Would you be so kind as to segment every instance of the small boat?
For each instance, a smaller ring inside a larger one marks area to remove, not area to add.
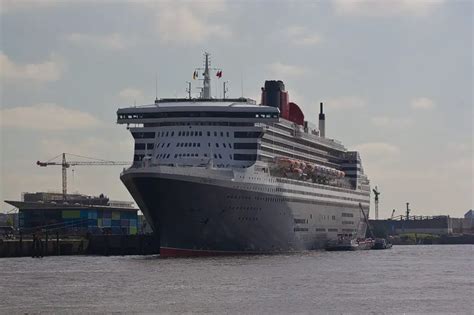
[[[372,248],[373,249],[388,249],[392,247],[392,243],[389,241],[383,238],[377,238],[379,239],[375,239],[375,242]]]
[[[328,251],[347,251],[364,250],[368,250],[372,248],[374,244],[374,240],[369,238],[367,239],[354,239],[344,238],[340,238],[336,240],[331,240],[327,242],[326,249]]]

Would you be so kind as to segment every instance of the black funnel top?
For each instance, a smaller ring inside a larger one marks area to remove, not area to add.
[[[265,86],[264,88],[266,96],[265,98],[266,100],[266,104],[264,105],[280,108],[280,103],[281,91],[285,91],[285,87],[284,83],[280,80],[276,81],[277,80],[267,80],[269,81],[265,81]]]

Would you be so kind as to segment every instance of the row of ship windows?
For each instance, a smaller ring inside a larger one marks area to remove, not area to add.
[[[255,161],[256,157],[256,155],[248,154],[229,154],[229,159],[231,160],[242,161]],[[175,155],[174,153],[174,158],[195,157],[201,156],[197,153],[176,153]],[[156,156],[157,159],[168,159],[170,158],[170,154],[165,153],[161,153]],[[134,161],[137,162],[142,161],[145,155],[141,155],[137,154],[135,155],[134,156]],[[223,155],[216,153],[213,154],[214,159],[223,159]],[[208,157],[208,153],[204,153],[202,157]]]
[[[295,201],[295,199],[289,198],[281,198],[267,197],[263,197],[255,196],[254,199],[256,200],[260,200],[270,202],[286,202]],[[226,198],[233,199],[246,199],[250,201],[251,197],[247,196],[242,196],[238,195],[234,196],[230,195]],[[274,189],[267,189],[259,187],[251,187],[256,190],[269,191]],[[286,192],[290,191],[293,192],[304,193],[297,191],[293,190],[289,190],[278,188],[275,190],[281,189],[280,191]],[[342,216],[352,217],[351,216],[353,217],[353,214],[347,213]],[[324,216],[321,218],[325,219],[329,219],[329,216]],[[333,199],[341,199],[337,197],[333,197]],[[337,220],[335,216],[333,216],[333,220]],[[315,194],[313,195],[319,196],[319,194]],[[354,200],[354,199],[349,198],[349,199]],[[347,199],[348,198],[344,198],[342,199]],[[323,195],[326,196],[328,195]],[[308,202],[311,203],[313,202]]]
[[[175,153],[174,158],[195,157],[197,157],[201,156],[197,153],[182,153],[178,154],[176,154]],[[155,157],[158,159],[168,159],[170,158],[170,154],[160,154]],[[214,158],[217,159],[221,159],[223,158],[221,154],[214,154]],[[204,153],[206,154],[203,154],[203,157],[208,157],[208,154]],[[229,154],[229,159],[234,159],[231,157],[233,156]]]
[[[322,189],[340,192],[347,192],[347,190],[325,186],[320,185],[296,180],[292,180],[281,178],[276,178],[277,182],[292,184],[300,186],[313,187],[324,188]],[[351,191],[352,194],[357,194],[362,196],[366,196],[370,195],[368,193],[358,192]]]
[[[318,152],[316,152],[305,149],[299,147],[294,145],[286,144],[277,140],[273,140],[264,138],[262,138],[262,142],[267,144],[271,146],[272,148],[276,145],[287,149],[295,151],[300,153],[307,154],[313,157],[316,156],[321,158],[327,160],[327,152],[322,153]]]
[[[229,209],[232,210],[247,210],[256,211],[260,211],[263,209],[260,207],[252,207],[246,206],[248,207],[242,206],[230,206]]]
[[[294,232],[305,232],[309,231],[309,228],[295,227],[294,230]],[[343,229],[340,231],[345,232],[350,232],[350,233],[358,231],[355,229]],[[329,228],[328,227],[327,232],[338,232],[338,229],[336,228]],[[318,232],[326,232],[326,229],[324,228],[316,228],[315,231]]]
[[[253,198],[256,200],[271,202],[283,202],[287,200],[284,198],[265,197],[264,197],[256,196]],[[249,200],[253,199],[249,196],[239,195],[227,195],[226,198],[231,199],[240,199]]]
[[[192,136],[190,137],[197,136],[203,136],[203,132],[201,131],[178,131],[177,135],[178,137],[187,136]],[[228,131],[224,133],[224,132],[220,131],[222,132],[213,131],[215,132],[207,131],[206,133],[209,138],[212,134],[216,137],[220,135],[222,137],[227,136],[225,137],[230,137],[230,133]],[[174,131],[171,132],[167,131],[162,131],[164,132],[159,132],[157,133],[157,137],[167,137],[169,136],[173,137],[174,135]]]
[[[296,193],[305,195],[309,195],[313,196],[329,198],[334,199],[339,199],[353,201],[365,202],[365,200],[356,199],[347,197],[336,196],[324,194],[320,194],[311,192],[294,190],[290,189],[278,188],[276,188],[276,191],[279,192]]]
[[[239,217],[238,220],[243,221],[256,221],[259,219],[256,217]]]
[[[212,118],[277,118],[279,117],[278,113],[269,113],[241,112],[219,112],[211,111],[207,112],[203,111],[188,111],[184,112],[178,111],[180,112],[165,112],[143,113],[117,114],[118,119],[148,119],[171,118]]]
[[[254,142],[256,143],[234,143],[234,148],[237,149],[257,149],[258,147],[258,143]],[[153,143],[135,143],[135,150],[151,150],[155,147]],[[176,147],[201,147],[201,143],[184,143],[178,142],[180,143],[176,143]],[[170,143],[158,143],[156,147],[159,148],[170,147]],[[232,148],[232,144],[231,143],[225,144],[227,143],[222,143],[223,148]],[[215,148],[220,148],[220,144],[219,143],[215,143]],[[208,143],[208,147],[211,147],[211,143]]]
[[[135,150],[144,150],[146,148],[148,150],[153,150],[154,146],[154,144],[152,143],[135,143]]]
[[[234,138],[257,138],[262,137],[263,133],[259,131],[235,131],[234,134]],[[155,138],[156,135],[155,132],[132,132],[132,136],[136,139],[146,139]],[[198,136],[202,135],[202,131],[181,131],[183,132],[178,132],[178,136]],[[174,136],[174,132],[159,132],[159,137]],[[230,133],[226,131],[226,136],[230,138]],[[219,132],[222,137],[224,136],[224,132]],[[214,132],[214,136],[218,136],[218,132]],[[212,132],[208,131],[207,133],[209,137]]]
[[[306,224],[308,223],[308,219],[294,219],[294,223],[299,224]],[[320,215],[320,218],[324,220],[329,220],[330,218],[330,216],[328,215]],[[354,224],[354,222],[352,221],[342,221],[342,224]],[[332,215],[331,218],[332,220],[336,220],[336,216],[334,215]],[[344,216],[345,213],[344,212],[342,216]],[[312,216],[311,217],[312,219]]]
[[[176,147],[199,147],[202,145],[199,143],[178,143],[177,142]]]
[[[254,123],[235,122],[221,121],[216,121],[212,122],[208,121],[188,121],[184,122],[183,121],[179,122],[171,122],[149,123],[142,124],[146,127],[152,127],[185,126],[189,126],[193,125],[194,126],[233,126],[231,127],[240,126],[238,127],[246,126],[244,127],[254,126]]]
[[[289,141],[293,141],[300,144],[311,147],[315,149],[323,151],[327,151],[328,149],[327,147],[321,144],[312,142],[311,140],[306,139],[302,137],[294,137],[294,135],[288,135],[274,132],[271,130],[269,130],[268,133]],[[275,127],[279,127],[279,125],[275,125]]]
[[[299,224],[304,223],[308,223],[308,220],[306,219],[294,219],[294,223]]]

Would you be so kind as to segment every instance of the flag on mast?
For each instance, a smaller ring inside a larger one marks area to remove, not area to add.
[[[196,71],[194,71],[193,76],[193,80],[195,80],[198,76],[198,72]]]
[[[217,70],[216,76],[219,78],[223,77],[222,76],[222,72],[220,69],[218,72]]]

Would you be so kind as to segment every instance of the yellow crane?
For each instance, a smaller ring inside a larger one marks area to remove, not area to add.
[[[61,166],[62,170],[62,189],[63,199],[66,200],[67,196],[67,168],[74,166],[109,166],[126,165],[130,165],[130,162],[116,161],[105,160],[101,159],[93,158],[67,153],[63,153],[56,156],[45,162],[37,161],[36,164],[41,167],[52,166]],[[89,161],[66,161],[66,155],[85,159],[89,159]],[[58,162],[54,160],[61,156],[62,154],[62,161]]]

